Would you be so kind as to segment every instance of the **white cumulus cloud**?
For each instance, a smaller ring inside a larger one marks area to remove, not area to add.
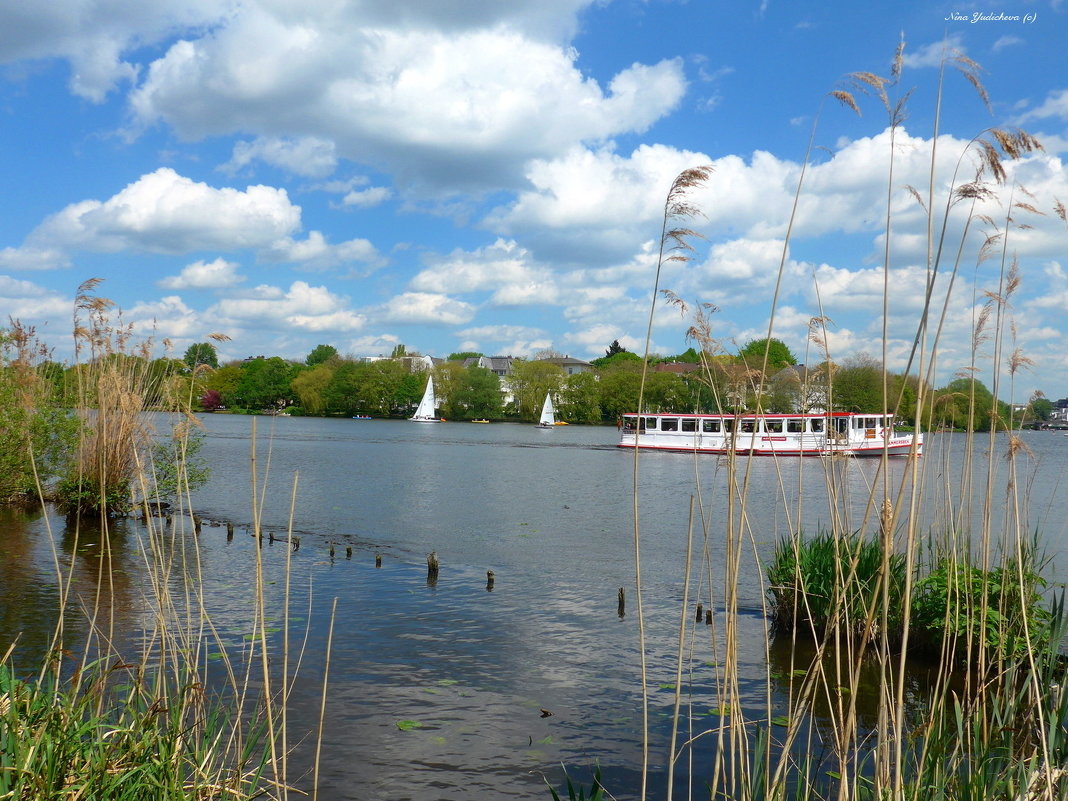
[[[243,276],[237,274],[238,264],[218,258],[210,262],[196,261],[183,268],[178,275],[165,277],[157,283],[163,288],[175,290],[188,289],[219,289],[236,285],[244,280]]]

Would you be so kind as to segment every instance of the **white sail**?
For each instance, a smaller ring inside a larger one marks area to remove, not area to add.
[[[435,417],[436,399],[435,395],[432,374],[428,379],[427,386],[415,414],[409,419],[418,422],[438,422],[438,418]]]
[[[540,420],[538,425],[541,427],[551,427],[555,425],[555,417],[554,410],[550,395],[547,394],[542,408]]]

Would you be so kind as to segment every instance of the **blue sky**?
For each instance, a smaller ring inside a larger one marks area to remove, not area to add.
[[[681,169],[711,164],[713,176],[691,199],[702,209],[693,261],[667,265],[660,284],[691,303],[714,303],[713,333],[726,352],[766,333],[791,205],[815,119],[815,147],[788,247],[773,331],[805,361],[822,359],[807,335],[811,318],[826,315],[829,356],[837,361],[882,354],[885,221],[891,148],[887,113],[876,97],[856,95],[861,116],[827,97],[853,72],[887,75],[898,41],[905,40],[903,77],[887,91],[893,102],[907,94],[907,116],[895,139],[886,349],[890,368],[903,369],[917,329],[927,271],[926,222],[907,185],[926,197],[941,56],[963,55],[978,63],[990,108],[955,69],[945,72],[934,205],[943,206],[958,158],[969,181],[978,150],[967,143],[991,126],[1024,127],[1046,147],[1013,163],[965,240],[953,292],[947,296],[950,258],[940,264],[933,307],[946,310],[935,368],[939,385],[968,365],[977,310],[1000,282],[1001,258],[976,261],[990,224],[1004,229],[1010,190],[1044,216],[1017,211],[1007,247],[1023,278],[1006,311],[1002,352],[1018,351],[1034,364],[1016,376],[1012,396],[1068,396],[1068,228],[1053,209],[1068,198],[1067,1],[1042,0],[991,7],[967,3],[735,2],[660,0],[115,0],[107,4],[58,0],[0,6],[0,181],[5,189],[0,225],[0,313],[34,325],[61,357],[69,356],[73,297],[80,282],[93,277],[140,332],[168,340],[177,354],[214,331],[231,337],[218,347],[224,359],[263,354],[301,359],[319,342],[356,356],[388,353],[397,344],[439,357],[462,349],[516,357],[550,349],[585,359],[601,356],[613,339],[640,351],[645,333],[665,192]],[[687,320],[664,306],[654,321],[653,350],[672,354],[686,349]],[[986,381],[997,341],[990,337],[978,348]],[[955,255],[964,213],[959,203],[949,237]]]

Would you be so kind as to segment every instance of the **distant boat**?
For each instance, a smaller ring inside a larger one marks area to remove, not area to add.
[[[423,396],[415,413],[409,420],[416,422],[439,422],[439,420],[434,414],[436,406],[436,399],[435,395],[432,375],[430,375]]]
[[[351,419],[358,420],[369,420],[373,418],[371,416],[363,415],[354,415]]]
[[[473,419],[469,422],[476,423],[487,424],[491,422],[487,419]]]
[[[556,426],[554,408],[551,399],[550,394],[547,393],[542,409],[538,427],[543,428],[551,428]]]

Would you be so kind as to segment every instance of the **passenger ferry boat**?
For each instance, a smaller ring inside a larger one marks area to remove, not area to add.
[[[733,451],[740,454],[798,456],[825,456],[838,454],[855,456],[908,455],[914,448],[918,455],[922,450],[923,433],[895,432],[893,415],[834,412],[822,414],[703,415],[693,414],[626,414],[622,417],[619,447],[721,454]]]

